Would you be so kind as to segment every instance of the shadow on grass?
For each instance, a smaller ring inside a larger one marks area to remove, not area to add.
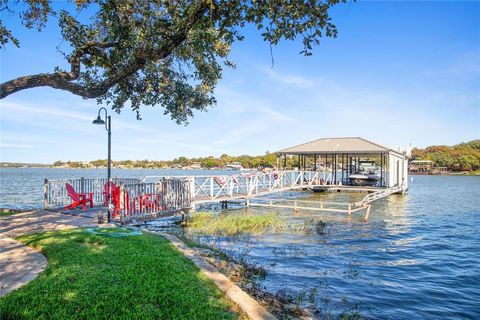
[[[113,318],[134,319],[235,319],[239,316],[231,311],[231,304],[219,289],[202,274],[192,263],[173,248],[167,240],[158,236],[146,235],[115,238],[89,234],[79,229],[66,231],[35,234],[20,237],[19,240],[41,251],[46,255],[49,263],[45,272],[32,282],[0,299],[0,319],[109,319]]]

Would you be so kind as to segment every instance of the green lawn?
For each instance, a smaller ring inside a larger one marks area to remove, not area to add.
[[[45,233],[22,236],[18,240],[42,251],[48,259],[48,267],[38,278],[21,288],[0,299],[0,319],[177,319],[237,319],[239,315],[231,311],[232,305],[218,288],[202,274],[196,266],[172,247],[168,241],[161,237],[147,234],[139,236],[120,237],[116,238],[90,234],[80,229]]]

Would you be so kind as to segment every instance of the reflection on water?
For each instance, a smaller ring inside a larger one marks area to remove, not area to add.
[[[338,315],[343,311],[357,307],[363,317],[381,319],[459,318],[480,318],[480,237],[478,233],[480,218],[480,177],[430,177],[415,176],[407,196],[395,195],[379,200],[373,204],[369,223],[363,223],[361,214],[350,217],[340,214],[301,212],[295,213],[291,210],[274,210],[289,219],[290,223],[298,223],[307,219],[320,219],[327,224],[322,233],[312,232],[299,232],[267,233],[242,239],[206,237],[200,239],[237,256],[248,250],[247,260],[269,270],[261,285],[273,293],[286,288],[301,295],[317,292],[313,301],[323,311],[323,315]],[[302,192],[276,195],[277,199],[292,196],[327,201],[341,201],[352,202],[360,200],[364,195],[352,193],[333,193],[315,194]],[[260,214],[271,211],[264,208],[231,209],[229,212],[245,212]]]

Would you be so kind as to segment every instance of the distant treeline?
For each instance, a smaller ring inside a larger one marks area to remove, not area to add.
[[[236,162],[240,163],[245,168],[253,168],[276,167],[276,155],[267,151],[264,155],[254,156],[245,155],[237,156],[232,156],[224,154],[219,157],[212,156],[195,158],[179,157],[172,160],[165,161],[153,160],[134,160],[112,161],[113,167],[134,168],[163,168],[182,167],[184,168],[201,166],[203,168],[222,168],[229,164]],[[447,167],[449,171],[473,171],[480,170],[480,140],[474,140],[469,142],[459,144],[452,146],[430,146],[424,149],[414,148],[412,151],[412,160],[432,160],[435,166],[442,167]],[[101,159],[87,162],[61,161],[56,161],[52,166],[61,167],[80,168],[103,167],[107,167],[107,160]],[[298,161],[297,157],[287,158],[287,167],[294,167],[298,166]]]
[[[48,167],[52,166],[50,164],[32,163],[22,163],[4,162],[0,162],[0,167],[11,168],[31,167]]]
[[[276,163],[276,155],[267,151],[265,155],[257,156],[242,155],[240,156],[231,156],[224,154],[217,158],[212,156],[196,158],[179,157],[169,161],[147,160],[134,160],[112,161],[112,166],[116,167],[131,168],[161,168],[182,167],[186,168],[199,165],[203,168],[222,168],[229,164],[236,162],[240,163],[245,168],[275,167]],[[101,159],[87,162],[79,162],[69,161],[65,162],[61,161],[56,161],[52,166],[61,167],[78,168],[101,167],[107,166],[107,160]],[[294,159],[289,159],[292,165],[294,165]]]
[[[412,160],[432,160],[435,166],[443,167],[447,167],[449,171],[473,171],[480,170],[480,140],[474,140],[466,143],[462,143],[452,146],[446,146],[442,145],[438,146],[430,146],[424,149],[414,148],[412,151]]]

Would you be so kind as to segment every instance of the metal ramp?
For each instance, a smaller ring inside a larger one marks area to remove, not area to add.
[[[390,195],[396,193],[403,193],[407,190],[406,189],[403,185],[399,186],[392,187],[385,189],[376,191],[372,193],[367,194],[362,200],[354,204],[357,206],[363,206],[369,204],[374,201]]]
[[[300,210],[307,211],[320,211],[342,213],[348,214],[349,216],[361,210],[366,210],[364,219],[367,220],[371,205],[367,204],[361,206],[357,206],[353,203],[325,201],[316,201],[300,199],[293,200],[289,199],[274,199],[258,198],[248,202],[248,206],[272,208],[276,208],[293,209],[295,212]]]
[[[354,213],[364,211],[364,220],[368,221],[369,216],[371,209],[371,203],[376,200],[380,199],[395,193],[404,193],[406,190],[405,186],[396,186],[390,188],[378,190],[367,194],[362,200],[354,203],[341,202],[312,201],[299,199],[295,200],[287,199],[267,199],[263,198],[255,199],[250,199],[253,201],[247,201],[247,206],[251,206],[273,208],[285,208],[292,209],[295,211],[301,210],[314,211],[322,211],[342,213],[348,214],[350,216]]]

